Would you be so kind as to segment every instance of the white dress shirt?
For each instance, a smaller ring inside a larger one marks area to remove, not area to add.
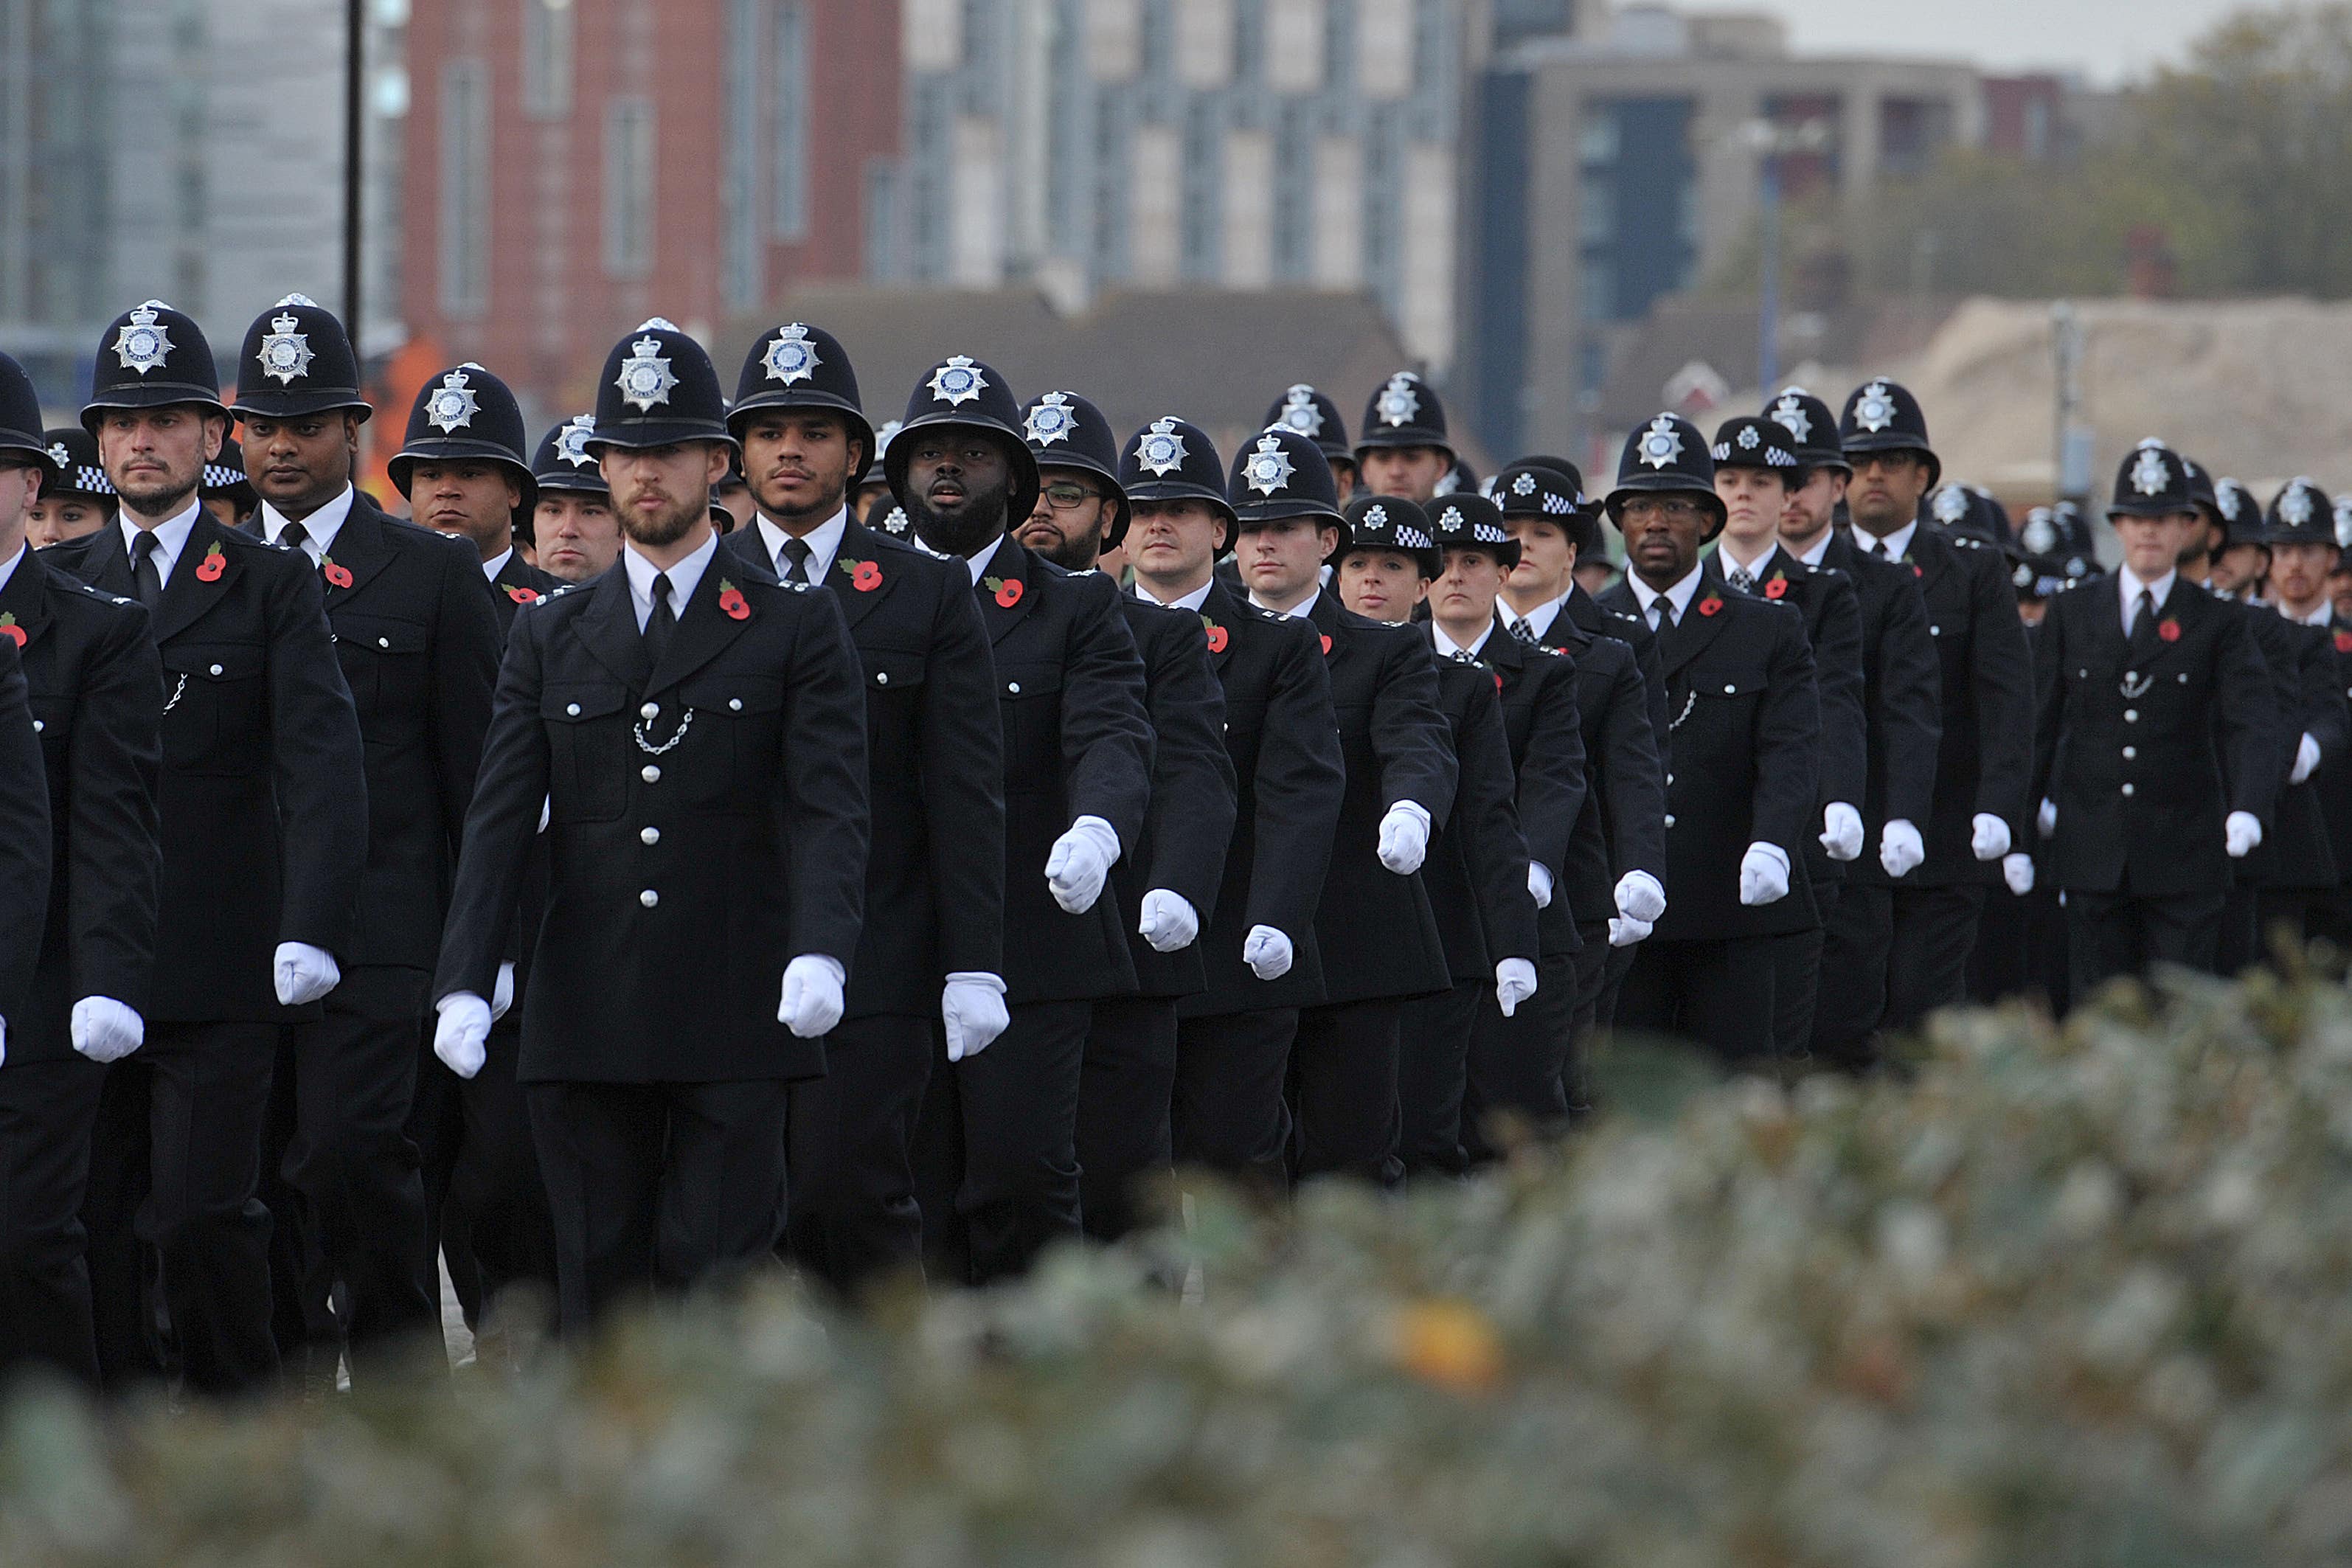
[[[1770,560],[1779,544],[1777,538],[1766,541],[1759,555],[1752,560],[1744,560],[1736,554],[1731,542],[1727,536],[1718,545],[1718,563],[1727,574],[1735,567],[1747,573],[1760,584],[1763,565]]]
[[[1258,608],[1288,618],[1307,618],[1321,592],[1318,587],[1309,592],[1307,597],[1287,611],[1278,610],[1264,602],[1253,592],[1249,596],[1250,603]]]
[[[2120,596],[2122,626],[2126,638],[2132,634],[2140,593],[2145,590],[2151,594],[2157,612],[2160,615],[2178,575],[2177,571],[2168,570],[2160,578],[2151,582],[2143,582],[2135,575],[2127,566],[2119,565],[2116,574]]]
[[[672,593],[672,613],[679,620],[717,552],[719,536],[714,531],[700,548],[667,570]],[[647,560],[632,542],[625,545],[622,555],[627,575],[637,626],[642,633],[648,623],[654,608],[654,579],[663,569]]]
[[[184,510],[151,530],[155,541],[154,559],[160,581],[168,585],[177,560],[185,548],[195,521],[202,512],[201,500],[192,495]],[[139,556],[131,547],[142,530],[125,510],[117,517],[131,563],[135,566]]]
[[[508,549],[483,563],[483,571],[487,581],[495,582],[499,573],[515,553],[511,544]]]
[[[1003,536],[999,536],[992,541],[978,552],[965,559],[974,588],[979,587],[1003,540]]]
[[[27,545],[21,542],[18,550],[4,563],[0,563],[0,591],[4,591],[17,567],[25,556]]]
[[[1819,566],[1822,564],[1830,542],[1834,534],[1834,529],[1825,529],[1807,550],[1795,555],[1797,560],[1807,565]]]
[[[1209,592],[1214,583],[1213,576],[1195,589],[1171,601],[1162,601],[1150,592],[1143,580],[1139,575],[1135,584],[1136,595],[1146,602],[1163,605],[1167,607],[1201,611]]]
[[[289,520],[265,500],[258,510],[263,536],[273,544],[279,543],[285,528],[298,520],[306,533],[301,548],[316,566],[331,553],[331,543],[348,516],[355,493],[348,482],[341,494],[304,519]]]
[[[2332,625],[2334,607],[2331,601],[2324,599],[2311,614],[2299,616],[2286,609],[2283,605],[2279,606],[2279,613],[2291,620],[2303,625],[2325,627]],[[5,583],[5,576],[0,576],[0,583]]]
[[[1918,526],[1916,521],[1877,541],[1864,530],[1856,527],[1854,534],[1854,544],[1864,555],[1871,555],[1874,543],[1883,543],[1886,557],[1890,561],[1902,560]]]
[[[807,580],[814,584],[824,584],[845,539],[848,515],[845,506],[802,538],[810,552],[805,566]],[[793,536],[762,513],[755,513],[755,525],[768,561],[782,579],[789,580],[791,563],[782,553],[785,542]]]
[[[1675,623],[1679,625],[1687,616],[1702,575],[1702,569],[1696,565],[1685,576],[1662,594],[1652,589],[1636,574],[1628,572],[1625,580],[1631,586],[1644,616],[1655,631],[1663,629],[1656,607],[1661,599],[1667,601],[1674,610]]]
[[[1457,656],[1465,654],[1475,658],[1494,635],[1495,627],[1491,619],[1476,640],[1465,647],[1455,643],[1433,619],[1429,625],[1435,654],[1442,658],[1454,658]]]
[[[1549,627],[1563,610],[1571,595],[1572,590],[1523,615],[1511,610],[1507,602],[1498,600],[1497,608],[1504,619],[1504,624],[1517,635],[1516,623],[1523,620],[1527,625],[1530,636],[1538,640],[1548,634]]]

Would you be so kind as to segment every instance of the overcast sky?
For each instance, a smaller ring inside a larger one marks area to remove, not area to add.
[[[2246,6],[2237,0],[1703,0],[1688,8],[1709,11],[1766,10],[1791,22],[1795,47],[1807,53],[1867,51],[1889,54],[1970,58],[1994,69],[2071,68],[2105,86],[2146,74],[2155,66],[2183,59],[2189,43],[2223,16]]]

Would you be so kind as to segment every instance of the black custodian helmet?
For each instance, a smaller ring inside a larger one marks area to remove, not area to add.
[[[852,436],[861,440],[869,470],[880,458],[875,431],[864,414],[855,369],[845,349],[832,334],[823,329],[794,321],[779,326],[755,342],[746,355],[727,423],[739,440],[751,413],[769,407],[823,409],[844,418]]]
[[[884,450],[885,473],[894,495],[903,503],[914,443],[906,438],[919,429],[950,426],[981,429],[999,437],[1006,449],[1012,479],[1006,519],[1008,527],[1017,527],[1034,512],[1041,486],[1034,458],[1024,437],[1020,405],[1003,375],[984,363],[959,353],[935,364],[911,394],[898,432]]]
[[[1907,451],[1918,454],[1929,468],[1928,486],[1932,489],[1941,479],[1941,462],[1930,445],[1923,410],[1915,395],[1902,384],[1881,376],[1856,388],[1847,400],[1838,428],[1838,443],[1847,463],[1861,454]]]
[[[654,317],[618,342],[609,353],[603,370],[588,448],[593,454],[605,447],[648,448],[691,441],[713,441],[732,448],[736,443],[727,426],[727,410],[713,364],[701,344],[664,318]]]
[[[1714,490],[1714,465],[1709,447],[1691,421],[1671,412],[1661,412],[1645,426],[1630,434],[1622,455],[1616,485],[1603,503],[1609,517],[1622,528],[1622,510],[1626,502],[1639,494],[1689,494],[1697,499],[1709,521],[1703,538],[1711,539],[1724,528],[1727,510]]]
[[[1283,425],[1315,442],[1330,463],[1354,465],[1354,449],[1349,443],[1347,427],[1336,402],[1307,383],[1294,384],[1268,409],[1264,421],[1265,426]]]
[[[1381,447],[1432,447],[1444,452],[1450,459],[1454,456],[1444,406],[1436,393],[1415,373],[1402,370],[1391,377],[1369,400],[1357,441],[1357,453]]]
[[[425,381],[415,399],[401,449],[386,462],[387,474],[404,499],[410,495],[412,471],[419,461],[433,462],[474,460],[495,464],[508,470],[520,484],[518,517],[526,521],[536,503],[537,478],[524,456],[525,427],[518,402],[503,380],[476,363],[466,362]]]
[[[228,411],[217,397],[219,380],[211,349],[200,327],[191,318],[159,300],[151,300],[116,318],[102,333],[93,370],[91,396],[81,411],[81,424],[94,434],[107,410],[185,405],[226,416]]]
[[[238,360],[236,400],[231,411],[236,417],[289,418],[349,409],[365,421],[373,411],[360,391],[360,369],[344,325],[338,317],[305,296],[295,292],[261,313],[248,327]]]
[[[1090,400],[1071,392],[1051,390],[1026,405],[1023,412],[1024,439],[1041,470],[1048,468],[1080,469],[1107,486],[1115,509],[1101,548],[1115,549],[1125,538],[1130,521],[1129,500],[1120,483],[1119,450],[1108,421]]]

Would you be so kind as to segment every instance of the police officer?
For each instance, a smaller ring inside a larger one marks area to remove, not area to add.
[[[2209,586],[2241,601],[2269,602],[2267,579],[2271,563],[2263,504],[2236,479],[2223,478],[2214,482],[2214,509],[2221,516],[2222,537],[2214,549]]]
[[[563,583],[577,584],[593,580],[617,562],[621,547],[620,528],[601,468],[585,446],[595,423],[593,413],[578,415],[550,428],[533,456],[532,475],[537,496],[532,531],[536,545],[535,565]]]
[[[1040,488],[1035,461],[1023,437],[1019,403],[995,368],[960,354],[938,363],[914,390],[885,461],[896,496],[926,545],[961,564],[976,596],[992,648],[1003,750],[1005,981],[1012,1022],[985,1056],[935,1068],[918,1129],[918,1180],[928,1248],[956,1276],[981,1284],[1020,1272],[1049,1240],[1080,1234],[1075,1127],[1085,1047],[1096,1001],[1135,994],[1137,982],[1125,935],[1131,922],[1109,873],[1141,840],[1150,793],[1152,744],[1140,662],[1112,584],[1098,574],[1066,574],[1021,544],[1007,530],[1034,514]]]
[[[270,1214],[257,1199],[263,1132],[281,1025],[316,1023],[358,941],[355,918],[368,847],[368,789],[359,725],[324,613],[320,577],[309,562],[205,516],[196,489],[229,425],[210,347],[193,319],[151,300],[110,322],[99,343],[91,400],[82,413],[122,505],[117,526],[54,550],[55,566],[146,606],[163,669],[163,769],[158,796],[163,860],[155,957],[142,1047],[108,1076],[87,1207],[101,1373],[114,1386],[158,1370],[148,1348],[141,1237],[152,1237],[183,1371],[191,1389],[218,1394],[264,1391],[280,1364],[271,1329]],[[368,1239],[383,1248],[404,1245],[394,1234]]]
[[[1294,384],[1267,409],[1262,426],[1285,426],[1315,443],[1331,467],[1337,494],[1343,507],[1353,498],[1359,480],[1355,451],[1349,441],[1346,423],[1335,401],[1308,383]]]
[[[1115,867],[1112,880],[1123,908],[1140,911],[1127,942],[1139,980],[1138,994],[1096,1001],[1082,1074],[1076,1135],[1084,1224],[1088,1236],[1113,1241],[1133,1227],[1139,1184],[1171,1168],[1171,1115],[1178,1050],[1178,1001],[1206,987],[1198,935],[1213,917],[1235,814],[1235,779],[1225,742],[1224,700],[1199,616],[1122,595],[1119,603],[1145,668],[1147,708],[1155,736],[1150,801],[1141,842]],[[1079,395],[1052,390],[1024,408],[1024,437],[1040,468],[1041,491],[1035,510],[1018,534],[1023,543],[1066,571],[1098,570],[1103,552],[1119,549],[1130,525],[1130,504],[1118,482],[1118,440],[1097,406]]]
[[[846,493],[875,445],[847,352],[822,327],[786,321],[753,342],[741,368],[729,426],[743,443],[755,516],[721,548],[786,578],[824,585],[841,608],[863,668],[872,827],[866,886],[866,916],[840,1024],[827,1038],[827,1074],[793,1088],[788,1146],[791,1200],[786,1248],[802,1266],[846,1294],[891,1271],[919,1269],[923,1231],[911,1159],[917,1118],[934,1067],[934,1029],[943,1029],[949,1064],[977,1056],[1004,1028],[1003,761],[989,644],[966,573],[866,528],[851,517]]]
[[[1812,893],[1825,922],[1843,887],[1845,866],[1860,858],[1865,844],[1860,806],[1866,794],[1867,748],[1860,616],[1852,581],[1836,569],[1798,562],[1780,542],[1779,527],[1790,496],[1807,479],[1786,427],[1769,418],[1743,416],[1720,426],[1712,449],[1717,493],[1727,508],[1727,524],[1717,542],[1717,564],[1731,589],[1792,605],[1801,612],[1813,662],[1821,712],[1819,825],[1803,847]],[[1810,1055],[1824,937],[1820,924],[1780,938],[1776,962],[1776,1032],[1781,1054],[1792,1058]]]
[[[577,1333],[625,1298],[654,1288],[671,1292],[740,1272],[772,1255],[784,1222],[787,1085],[824,1070],[823,1037],[842,1017],[844,979],[858,942],[867,840],[863,679],[835,600],[722,554],[707,496],[733,447],[715,371],[699,343],[657,317],[615,343],[603,368],[593,441],[628,540],[620,564],[586,586],[564,589],[516,618],[436,975],[436,1055],[462,1077],[480,1071],[492,1017],[491,994],[531,844],[547,812],[551,885],[525,1002],[520,1070],[555,1227],[561,1324]]]
[[[437,1294],[417,1152],[408,1134],[427,990],[490,707],[502,639],[471,545],[387,517],[352,484],[360,427],[370,415],[344,327],[331,313],[297,294],[259,314],[246,336],[233,414],[242,426],[247,471],[262,501],[253,531],[318,570],[337,655],[367,744],[368,854],[354,937],[320,1019],[294,1026],[282,1041],[272,1141],[283,1140],[282,1176],[296,1190],[313,1266],[298,1299],[311,1309],[341,1280],[339,1328],[355,1365],[387,1339],[436,1332]],[[445,434],[467,430],[481,407],[468,369],[459,366],[425,395]],[[335,1347],[316,1345],[322,1325],[312,1324],[316,1374],[333,1376]],[[281,1281],[281,1333],[292,1331]]]
[[[54,473],[53,481],[44,484],[26,512],[26,539],[36,548],[89,536],[112,521],[115,511],[114,492],[98,458],[96,443],[88,431],[78,426],[47,430],[40,434]]]
[[[517,542],[530,532],[537,508],[537,481],[523,451],[525,430],[519,405],[508,386],[495,374],[470,362],[427,377],[415,399],[401,449],[386,464],[388,477],[411,505],[412,521],[437,532],[467,541],[478,553],[502,639],[520,606],[562,585],[563,581],[523,560]]]
[[[1359,431],[1355,459],[1361,478],[1354,489],[1373,494],[1397,495],[1422,504],[1433,498],[1457,461],[1448,431],[1446,415],[1439,396],[1417,374],[1403,370],[1390,377],[1369,401]]]
[[[1920,407],[1906,387],[1881,378],[1857,387],[1848,398],[1839,426],[1840,448],[1853,470],[1846,496],[1853,545],[1866,558],[1907,563],[1918,584],[1938,662],[1940,727],[1929,812],[1915,846],[1907,834],[1890,840],[1878,822],[1882,860],[1892,888],[1883,910],[1874,899],[1858,900],[1857,921],[1840,921],[1847,949],[1860,956],[1885,945],[1887,1005],[1876,1026],[1903,1031],[1964,994],[1966,966],[1987,889],[2000,879],[2002,859],[2022,844],[2034,681],[2006,566],[1997,548],[1969,534],[1922,529],[1918,521],[1920,501],[1941,476]],[[1832,1041],[1832,1059],[1861,1059],[1869,1048],[1847,1037]],[[1889,799],[1888,812],[1911,803]]]
[[[878,530],[881,518],[897,510],[883,465],[883,452],[900,428],[900,421],[887,420],[877,430],[874,448],[859,481],[851,509],[861,525]]]
[[[1403,1004],[1451,988],[1444,952],[1420,874],[1433,830],[1450,813],[1458,773],[1448,724],[1439,705],[1435,662],[1426,636],[1356,615],[1322,586],[1321,569],[1344,556],[1349,536],[1321,453],[1297,432],[1277,426],[1241,446],[1228,478],[1228,498],[1244,528],[1239,563],[1254,605],[1314,625],[1324,649],[1348,781],[1315,922],[1324,980],[1324,1000],[1302,1011],[1289,1069],[1294,1173],[1302,1178],[1341,1172],[1387,1181],[1397,1134],[1397,1076]]]
[[[140,1044],[152,954],[161,858],[154,798],[161,759],[162,674],[142,607],[84,585],[26,546],[29,503],[60,471],[30,380],[15,360],[0,354],[0,1382],[31,1363],[97,1389],[99,1377],[82,1208],[105,1063]],[[47,780],[26,765],[37,755]]]
[[[207,514],[226,527],[246,530],[261,502],[247,470],[242,447],[234,435],[224,437],[219,454],[205,464],[198,494]]]
[[[1729,591],[1699,548],[1721,530],[1727,510],[1716,492],[1708,446],[1690,422],[1664,412],[1630,436],[1606,509],[1627,540],[1628,579],[1604,595],[1609,606],[1644,616],[1659,637],[1675,735],[1667,781],[1667,910],[1633,963],[1618,1008],[1619,1026],[1685,1035],[1729,1063],[1772,1066],[1775,1053],[1775,941],[1817,923],[1801,851],[1818,820],[1819,700],[1801,616],[1790,605]]]
[[[1172,416],[1156,419],[1132,435],[1121,453],[1118,479],[1133,516],[1128,542],[1138,597],[1197,616],[1223,696],[1223,742],[1235,777],[1236,810],[1212,910],[1200,940],[1205,989],[1178,1000],[1178,1042],[1171,1129],[1174,1160],[1242,1179],[1261,1192],[1279,1190],[1287,1180],[1286,1079],[1301,1007],[1323,999],[1323,976],[1315,923],[1345,789],[1341,748],[1319,630],[1313,624],[1252,606],[1214,575],[1217,560],[1234,551],[1243,521],[1225,488],[1225,468],[1213,441],[1200,427]],[[1250,508],[1257,529],[1275,525]]]
[[[2271,683],[2244,615],[2179,575],[2176,563],[2191,533],[2205,527],[2179,455],[2151,440],[2126,458],[2118,472],[2108,516],[2124,548],[2124,562],[2109,581],[2059,596],[2047,617],[2037,648],[2041,691],[2034,771],[2042,820],[2053,828],[2053,876],[2065,895],[2075,1000],[2104,980],[2163,962],[2212,970],[2231,864],[2256,847],[2277,786],[2277,714]]]

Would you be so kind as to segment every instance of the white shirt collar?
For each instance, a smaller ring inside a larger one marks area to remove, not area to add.
[[[1625,579],[1630,585],[1646,619],[1656,601],[1662,597],[1667,599],[1674,608],[1675,623],[1680,624],[1686,615],[1703,574],[1701,566],[1695,565],[1689,573],[1662,595],[1648,586],[1638,574],[1628,573]]]
[[[184,550],[194,526],[202,512],[201,499],[192,494],[183,510],[153,527],[156,565],[161,582],[169,584],[176,561]],[[138,555],[132,547],[141,529],[125,509],[118,517],[129,560],[135,564]]]
[[[20,540],[18,550],[5,563],[0,563],[0,590],[4,590],[26,555],[29,544]]]
[[[1003,542],[1004,536],[1001,535],[993,539],[977,553],[966,558],[973,586],[978,588],[985,575],[989,565]]]
[[[2326,626],[2332,624],[2334,616],[2333,601],[2324,598],[2321,603],[2309,616],[2297,617],[2290,616],[2291,619],[2299,619],[2302,624],[2317,626]],[[0,582],[5,582],[5,578],[0,578]]]
[[[494,582],[508,562],[513,558],[515,552],[511,545],[492,559],[482,563],[486,579]]]
[[[1254,592],[1249,596],[1250,603],[1258,608],[1288,618],[1307,618],[1321,594],[1321,588],[1309,590],[1307,596],[1287,611],[1279,611],[1259,599]]]
[[[810,552],[805,569],[811,584],[824,584],[845,536],[848,516],[845,505],[826,521],[802,537]],[[782,554],[785,542],[793,535],[761,512],[755,514],[755,526],[765,551],[767,561],[774,566],[780,578],[786,575],[790,563]]]
[[[1857,549],[1865,555],[1870,554],[1874,543],[1883,542],[1887,558],[1891,560],[1900,560],[1906,555],[1918,525],[1916,520],[1880,540],[1857,525],[1854,531],[1854,539]]]
[[[1818,566],[1822,563],[1830,542],[1834,534],[1834,529],[1824,529],[1807,550],[1795,555],[1797,560],[1807,565]],[[1781,547],[1785,549],[1786,545],[1784,541]]]
[[[1490,620],[1476,638],[1467,646],[1457,644],[1433,619],[1429,624],[1434,649],[1439,658],[1450,658],[1458,654],[1467,654],[1475,658],[1491,638],[1495,629],[1494,623]]]
[[[673,615],[681,619],[719,545],[715,530],[699,549],[667,570],[671,587]],[[622,552],[639,629],[644,630],[653,611],[653,584],[661,570],[645,557],[635,544],[625,542]]]
[[[2177,571],[2168,568],[2162,577],[2152,582],[2143,582],[2126,565],[2119,564],[2116,573],[2121,609],[2127,633],[2140,591],[2146,589],[2151,594],[2157,610],[2161,613],[2178,575]]]
[[[1768,539],[1764,543],[1759,555],[1752,560],[1742,559],[1734,552],[1731,541],[1726,536],[1719,541],[1717,552],[1720,565],[1727,572],[1737,566],[1747,571],[1753,576],[1760,577],[1762,567],[1771,560],[1773,553],[1780,547],[1777,536]]]
[[[356,491],[349,482],[338,496],[299,521],[306,535],[302,548],[316,564],[331,552],[331,544],[351,510]],[[291,521],[265,500],[258,510],[263,536],[275,545]]]
[[[1160,604],[1169,608],[1190,609],[1199,613],[1214,582],[1213,574],[1211,578],[1193,590],[1172,600],[1161,601],[1150,589],[1139,575],[1135,583],[1137,596],[1150,603]]]
[[[1526,622],[1532,636],[1539,639],[1546,635],[1572,595],[1572,590],[1521,616],[1511,609],[1507,602],[1498,601],[1496,608],[1507,626],[1520,619]]]

